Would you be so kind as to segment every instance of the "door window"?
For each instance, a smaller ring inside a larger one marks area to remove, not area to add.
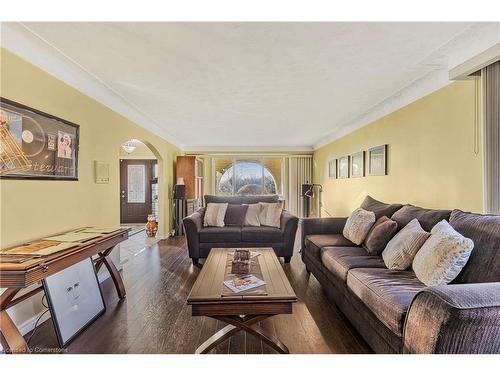
[[[127,197],[128,203],[145,203],[146,199],[146,176],[145,165],[127,165],[127,188],[128,192]]]

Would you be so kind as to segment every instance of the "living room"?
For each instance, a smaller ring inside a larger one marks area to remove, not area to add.
[[[230,5],[226,13],[203,6],[206,16],[187,16],[189,9],[179,5],[177,18],[159,21],[152,9],[134,17],[134,7],[117,16],[105,6],[102,15],[92,17],[93,3],[80,18],[62,9],[55,18],[45,12],[24,17],[17,4],[1,22],[0,75],[0,338],[2,366],[26,358],[36,366],[53,356],[33,356],[28,354],[115,354],[109,361],[132,361],[136,369],[158,361],[239,361],[243,358],[232,354],[257,354],[243,359],[261,367],[270,359],[289,366],[317,361],[297,354],[328,354],[322,366],[338,364],[340,354],[349,354],[349,361],[370,364],[382,356],[355,354],[391,354],[390,358],[426,366],[435,358],[463,369],[482,366],[474,354],[500,354],[500,12],[447,13],[446,6],[432,18],[393,9],[391,15],[370,5],[361,14],[356,6],[346,6],[344,17],[304,5],[277,16],[280,6],[247,17]]]

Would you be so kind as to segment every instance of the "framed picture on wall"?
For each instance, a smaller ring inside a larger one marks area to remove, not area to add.
[[[351,166],[350,173],[351,177],[364,177],[365,173],[364,168],[364,161],[365,155],[364,151],[360,151],[362,152],[358,152],[351,155]]]
[[[337,159],[333,159],[328,162],[329,169],[329,179],[337,179]]]
[[[338,159],[338,175],[340,179],[347,178],[349,178],[349,156],[343,156]]]
[[[2,146],[0,150],[0,178],[23,179],[71,180],[78,180],[79,125],[70,122],[15,102],[0,97],[0,142]]]
[[[387,151],[388,145],[382,145],[376,147],[370,148],[368,152],[368,174],[371,176],[381,176],[387,174]]]

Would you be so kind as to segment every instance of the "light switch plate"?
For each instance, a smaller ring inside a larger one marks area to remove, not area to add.
[[[99,161],[95,160],[94,163],[95,179],[95,183],[100,184],[108,184],[109,182],[109,163],[103,162],[104,161]]]

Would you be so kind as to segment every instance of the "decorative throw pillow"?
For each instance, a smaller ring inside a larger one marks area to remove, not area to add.
[[[259,215],[261,210],[261,206],[259,202],[255,204],[249,204],[247,209],[244,221],[244,226],[260,226],[261,224],[259,219]]]
[[[347,220],[347,221],[343,230],[343,236],[355,244],[360,245],[363,241],[368,233],[368,232],[375,222],[375,213],[359,208],[354,210]]]
[[[225,214],[229,203],[208,203],[205,211],[204,220],[204,227],[224,227],[224,220]]]
[[[248,210],[248,205],[238,204],[228,204],[227,210],[225,215],[224,222],[226,226],[243,226],[246,214],[247,208]]]
[[[377,220],[368,233],[364,241],[363,246],[367,253],[371,255],[378,255],[382,253],[388,243],[393,237],[396,233],[398,227],[396,222],[390,219],[386,216],[382,216]]]
[[[360,207],[368,211],[374,212],[377,219],[383,216],[390,217],[404,205],[400,204],[389,204],[381,202],[375,199],[368,195],[367,195],[363,201]]]
[[[261,225],[279,228],[280,227],[280,223],[282,211],[282,203],[264,203],[260,202],[261,209],[259,215],[259,220]]]
[[[431,234],[422,229],[418,220],[417,219],[413,219],[400,231],[391,239],[382,253],[382,257],[387,268],[394,270],[404,270],[410,267],[416,254]]]
[[[433,286],[446,285],[456,278],[466,264],[474,247],[473,241],[454,230],[446,220],[442,220],[432,228],[431,235],[418,252],[413,261],[413,269],[418,279],[428,286]]]
[[[430,232],[434,225],[444,219],[447,220],[449,219],[451,212],[450,210],[444,210],[428,209],[415,206],[408,204],[397,211],[391,216],[391,219],[397,222],[399,228],[403,228],[405,226],[413,219],[417,219],[422,228],[427,231]]]

